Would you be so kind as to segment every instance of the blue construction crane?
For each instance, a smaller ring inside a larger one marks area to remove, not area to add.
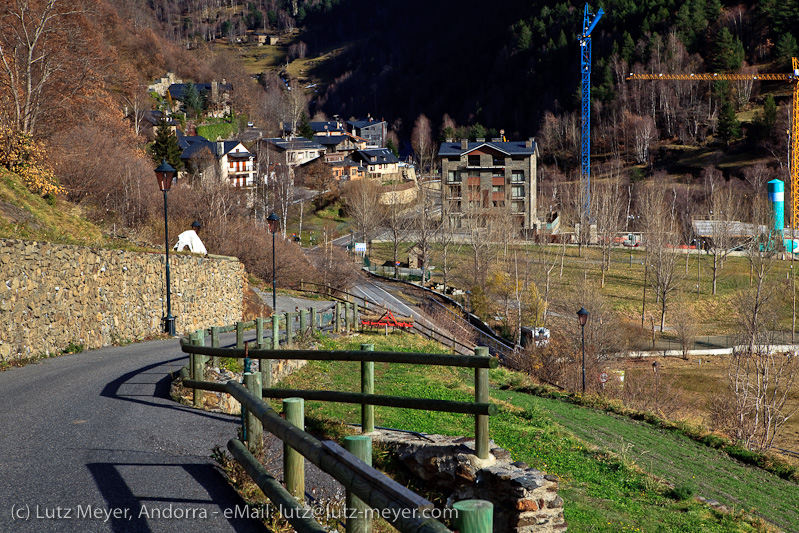
[[[591,33],[604,13],[603,9],[600,7],[596,15],[592,15],[587,3],[584,9],[583,31],[579,38],[581,53],[581,74],[582,114],[581,127],[582,131],[581,144],[581,182],[583,202],[583,212],[581,216],[581,224],[590,224],[590,152],[591,148],[590,133],[590,119],[591,99],[590,95],[591,79]]]

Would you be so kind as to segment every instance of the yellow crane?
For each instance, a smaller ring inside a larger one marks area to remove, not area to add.
[[[630,80],[673,80],[696,81],[749,80],[772,81],[789,81],[793,86],[792,97],[791,123],[789,133],[789,166],[791,193],[791,228],[795,231],[799,222],[799,59],[792,57],[792,73],[786,73],[745,74],[737,73],[672,74],[631,74],[625,79]]]

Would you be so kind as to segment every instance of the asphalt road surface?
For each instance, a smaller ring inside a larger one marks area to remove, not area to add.
[[[169,398],[170,372],[176,371],[187,362],[176,340],[147,342],[64,356],[0,373],[0,532],[188,532],[267,531],[253,517],[242,517],[245,505],[223,478],[211,456],[213,445],[224,445],[236,435],[239,417],[198,411],[176,403]]]

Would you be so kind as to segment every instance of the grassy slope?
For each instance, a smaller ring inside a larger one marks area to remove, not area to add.
[[[53,205],[41,197],[28,191],[16,175],[4,169],[0,169],[0,238],[28,240],[92,247],[137,250],[145,249],[122,239],[113,239],[103,233],[102,229],[86,219],[82,216],[80,207],[60,198],[56,199]]]
[[[744,502],[744,507],[796,531],[799,521],[795,508],[796,486],[764,473],[752,473],[753,485],[737,479],[749,473],[734,461],[694,443],[668,440],[675,438],[643,425],[597,412],[553,404],[525,394],[492,389],[491,397],[502,404],[501,414],[491,419],[491,435],[497,444],[511,451],[514,459],[561,477],[561,493],[566,501],[565,512],[571,531],[599,530],[604,531],[751,531],[753,527],[736,514],[722,514],[694,501],[676,501],[664,495],[665,488],[631,466],[628,458],[612,456],[602,451],[618,449],[611,433],[618,431],[628,442],[637,438],[632,454],[644,457],[637,466],[649,471],[648,456],[658,454],[664,457],[650,466],[656,474],[678,486],[696,486],[702,494],[706,487],[722,487],[706,494],[728,505]],[[413,366],[375,364],[376,393],[469,401],[473,396],[471,372],[440,368],[425,373]],[[426,432],[456,435],[473,435],[473,420],[469,416],[382,408],[376,408],[376,425]],[[356,390],[358,363],[314,362],[283,382],[281,386],[338,390]],[[362,336],[347,344],[325,343],[324,349],[358,349],[361,342],[375,342],[375,349],[420,351],[419,346],[400,336],[366,338]],[[306,409],[308,416],[354,422],[359,420],[359,405],[309,403]],[[578,416],[588,421],[578,436],[559,421],[561,417]],[[510,380],[508,370],[491,371],[495,385]],[[610,433],[589,430],[610,425]],[[652,447],[651,453],[645,453],[644,447]]]
[[[43,198],[29,192],[16,175],[0,168],[0,222],[0,237],[5,238],[57,242],[71,244],[98,245],[103,243],[104,239],[99,228],[82,218],[74,206],[62,200],[57,200],[55,205],[48,204]]]

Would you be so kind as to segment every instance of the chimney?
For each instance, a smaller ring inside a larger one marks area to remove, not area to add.
[[[525,147],[528,148],[533,148],[534,138],[529,138],[525,143]]]
[[[481,143],[485,142],[485,138],[476,138],[476,142]]]
[[[467,150],[468,148],[468,140],[466,139],[462,139],[460,140],[461,144],[461,150]]]
[[[446,142],[448,143],[452,143],[453,141],[453,139],[451,138],[446,138]]]
[[[224,141],[217,141],[216,144],[217,153],[217,157],[222,157],[224,154]]]

